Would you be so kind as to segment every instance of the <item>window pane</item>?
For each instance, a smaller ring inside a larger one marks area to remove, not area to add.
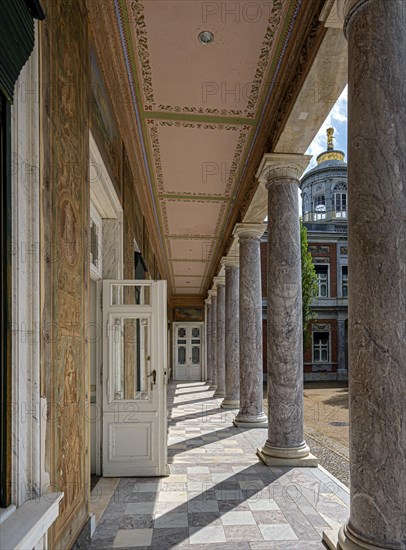
[[[186,364],[186,347],[179,347],[178,350],[178,363],[179,365],[183,365]]]
[[[111,305],[151,305],[150,298],[150,286],[130,285],[112,285]]]
[[[200,364],[200,348],[198,347],[193,347],[192,350],[192,363],[195,364]]]
[[[148,337],[149,319],[120,318],[115,318],[110,332],[111,342],[111,351],[113,386],[113,400],[134,399],[148,399],[147,377],[149,362],[149,344]]]

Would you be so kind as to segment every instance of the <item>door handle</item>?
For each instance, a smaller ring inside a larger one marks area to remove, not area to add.
[[[156,383],[156,373],[157,375],[155,368],[151,373],[147,375],[147,377],[151,377],[152,375],[153,380],[152,382],[154,386]]]

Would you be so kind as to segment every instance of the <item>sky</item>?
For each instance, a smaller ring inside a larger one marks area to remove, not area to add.
[[[312,168],[317,164],[316,159],[317,155],[326,150],[327,144],[326,129],[332,126],[335,130],[334,137],[335,135],[335,149],[341,150],[347,155],[347,85],[341,95],[335,104],[330,113],[324,122],[316,136],[306,152],[309,155],[314,155],[309,165],[308,170]]]

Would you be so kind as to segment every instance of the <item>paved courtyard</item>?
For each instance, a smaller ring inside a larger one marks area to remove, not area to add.
[[[157,548],[164,549],[185,547],[259,550],[264,549],[314,550],[325,548],[321,540],[323,530],[333,528],[346,521],[349,514],[349,494],[345,487],[323,468],[270,468],[261,463],[256,454],[256,448],[264,443],[267,429],[241,429],[233,426],[231,421],[237,411],[224,411],[218,407],[221,401],[214,399],[204,383],[181,383],[171,383],[169,387],[168,414],[168,448],[170,475],[165,478],[123,478],[118,481],[114,492],[101,518],[91,543],[90,549],[125,548]]]

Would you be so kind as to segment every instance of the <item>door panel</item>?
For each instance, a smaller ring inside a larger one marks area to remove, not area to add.
[[[202,326],[193,324],[183,324],[181,325],[175,325],[174,330],[175,341],[174,350],[174,376],[176,380],[194,380],[198,381],[202,380],[202,362],[201,358],[202,348]]]
[[[167,344],[166,329],[167,325],[166,308],[166,282],[138,281],[103,281],[103,317],[105,334],[103,352],[103,476],[158,476],[166,474],[167,453],[166,434],[166,400]]]

